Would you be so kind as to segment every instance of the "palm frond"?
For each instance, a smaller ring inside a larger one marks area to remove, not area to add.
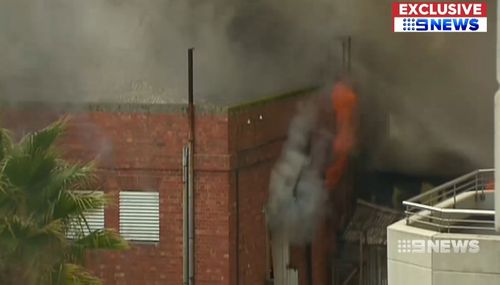
[[[104,207],[108,202],[108,197],[102,194],[95,192],[69,191],[65,191],[60,193],[59,199],[54,206],[53,218],[60,219],[70,222],[71,220],[79,217],[84,218],[85,213],[90,211],[99,209]]]
[[[96,230],[88,235],[80,239],[75,241],[74,245],[89,249],[96,249],[119,250],[125,250],[129,248],[129,246],[127,242],[121,238],[119,234],[114,231],[110,230]]]
[[[39,152],[48,152],[52,150],[55,144],[56,140],[62,136],[66,128],[68,120],[66,117],[57,121],[45,128],[39,131],[28,134],[21,139],[20,145],[26,152],[28,154],[32,155]]]
[[[47,155],[39,155],[29,156],[25,154],[15,154],[7,157],[4,162],[5,163],[3,171],[6,180],[7,180],[15,186],[20,187],[29,192],[32,192],[43,187],[51,173],[57,165],[55,158]]]
[[[75,196],[65,192],[72,190],[79,189],[92,189],[95,179],[93,164],[89,164],[81,165],[82,164],[68,165],[64,164],[64,166],[60,166],[55,169],[48,178],[44,187],[39,195],[32,195],[28,198],[33,201],[33,208],[38,206],[37,215],[47,221],[54,218],[62,218],[81,214],[82,207],[78,207],[78,199],[75,199]],[[95,206],[103,206],[106,201],[91,201],[83,204],[86,205],[92,204]],[[95,199],[101,198],[96,195]]]
[[[7,185],[7,182],[4,177],[3,172],[0,171],[0,214],[2,214],[2,205],[10,198],[9,193]]]
[[[18,216],[0,218],[0,242],[4,242],[10,239],[20,241],[30,241],[25,245],[28,247],[37,246],[50,243],[51,242],[64,243],[66,239],[63,230],[64,225],[61,220],[54,220],[42,227],[33,220],[28,218],[22,218]]]
[[[51,284],[64,285],[101,285],[102,283],[99,278],[93,276],[88,272],[81,266],[75,264],[66,263],[64,266],[64,271],[63,278],[62,282],[55,282]]]
[[[81,191],[76,190],[93,190],[95,186],[94,164],[71,164],[64,161],[55,146],[55,142],[64,132],[67,120],[63,119],[38,132],[26,135],[18,144],[13,143],[7,131],[0,128],[0,284],[14,284],[13,280],[24,285],[46,284],[59,285],[75,284],[88,285],[101,284],[99,280],[84,270],[82,266],[87,250],[112,249],[120,250],[128,248],[128,244],[115,232],[104,230],[92,231],[86,219],[86,215],[97,210],[102,211],[103,207],[108,204],[108,197],[97,192]],[[76,227],[75,234],[70,240],[67,236],[72,227]]]
[[[74,241],[70,248],[68,252],[67,259],[71,262],[82,263],[86,255],[84,254],[89,250],[124,250],[129,249],[128,243],[119,236],[116,232],[109,230],[95,230],[89,234]]]
[[[95,173],[95,164],[92,162],[85,164],[76,163],[74,164],[68,164],[62,161],[59,161],[58,166],[51,174],[50,181],[47,191],[48,196],[54,194],[63,189],[68,190],[83,190],[92,189],[95,185],[96,178]]]
[[[77,264],[69,263],[59,263],[50,274],[43,277],[40,281],[41,284],[54,285],[101,285],[102,283],[100,279],[93,276],[88,272],[81,266]]]
[[[2,128],[0,128],[0,161],[4,160],[3,159],[9,152],[12,148],[13,145],[11,133],[7,130]]]
[[[8,261],[7,268],[11,271],[15,272],[21,270],[18,274],[22,274],[22,280],[28,284],[38,283],[34,281],[29,283],[27,280],[34,280],[52,271],[53,263],[61,259],[61,252],[65,251],[69,244],[61,233],[62,225],[60,221],[56,221],[39,229],[38,225],[31,220],[18,217],[8,217],[1,220],[0,235],[0,248],[2,259]]]

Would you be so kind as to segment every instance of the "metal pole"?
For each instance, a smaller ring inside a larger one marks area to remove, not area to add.
[[[346,57],[347,59],[346,43],[344,39],[343,38],[341,42],[342,48],[342,72],[345,72],[347,65],[346,61],[347,63]]]
[[[194,98],[193,83],[193,54],[194,48],[190,48],[189,50],[188,48],[188,102],[190,107],[192,107],[194,102]],[[190,114],[191,116],[191,112],[190,110]]]
[[[236,265],[236,285],[240,285],[240,255],[239,251],[240,239],[240,208],[239,177],[239,173],[240,169],[238,165],[235,171],[235,189],[236,211],[236,231],[235,235],[236,243],[236,255],[235,259]],[[272,250],[273,250],[272,237],[271,235],[270,247],[271,247],[270,255],[274,258]],[[273,273],[277,272],[273,265],[271,265],[274,270]],[[267,223],[267,214],[266,216],[266,225]],[[271,259],[271,263],[273,262]]]
[[[308,274],[307,272],[308,285],[314,285],[313,282],[313,266],[312,262],[313,258],[312,253],[313,255],[312,247],[312,243],[310,243],[306,245],[306,254],[307,270]]]
[[[359,285],[363,285],[363,257],[363,239],[364,237],[363,232],[360,232],[359,251]]]
[[[194,176],[194,158],[195,136],[194,100],[193,83],[193,48],[188,49],[188,91],[189,125],[189,142],[188,146],[189,152],[189,169],[188,192],[188,217],[189,248],[188,252],[189,264],[189,285],[195,285],[195,268],[194,256],[195,240],[194,231],[195,225],[194,192],[194,185],[195,181]]]
[[[479,177],[478,179],[478,173],[476,173],[475,178],[475,193],[474,197],[475,201],[479,200],[477,199],[478,195],[478,187],[479,187],[478,183],[479,179],[478,181]]]
[[[485,196],[484,192],[488,182],[486,182],[482,181],[486,179],[485,174],[478,173],[478,177],[480,174],[481,178],[481,182],[482,180],[481,187],[481,196],[480,194],[481,201],[484,201],[485,197]],[[476,184],[478,183],[476,179]]]
[[[350,74],[351,72],[351,36],[348,36],[347,39],[347,73]]]
[[[456,183],[453,187],[453,197],[454,201],[453,204],[453,208],[456,208]]]
[[[189,265],[189,285],[194,285],[195,264],[194,263],[194,241],[195,243],[194,236],[194,188],[193,186],[194,182],[193,173],[194,175],[193,166],[193,145],[191,141],[188,146],[189,160],[190,161],[189,166],[189,171],[188,194],[188,227],[189,241],[188,239],[189,247],[188,251]]]
[[[188,153],[188,147],[187,145],[183,147],[182,158],[182,162],[183,194],[183,284],[188,285],[189,281],[189,247],[188,243],[189,239],[189,233],[188,229],[189,227],[188,204],[188,183],[189,177],[188,162],[189,158]]]
[[[498,233],[500,230],[500,184],[499,186],[500,180],[500,90],[497,90],[494,99],[494,160],[495,170],[494,179],[495,215],[495,228]],[[496,20],[497,30],[497,37],[496,60],[496,73],[497,83],[500,83],[500,17],[500,5],[497,4],[497,16]]]

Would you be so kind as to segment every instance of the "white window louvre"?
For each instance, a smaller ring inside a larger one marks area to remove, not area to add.
[[[104,207],[91,211],[84,213],[85,219],[88,225],[88,229],[82,220],[82,229],[80,229],[80,225],[75,222],[71,226],[70,230],[67,234],[68,238],[73,238],[76,236],[76,232],[83,230],[84,235],[88,235],[91,232],[98,230],[104,229],[105,225],[104,212]],[[104,195],[103,191],[73,191],[82,194]]]
[[[156,242],[160,240],[159,217],[159,192],[122,191],[120,194],[120,233],[124,239],[135,241],[148,241]]]

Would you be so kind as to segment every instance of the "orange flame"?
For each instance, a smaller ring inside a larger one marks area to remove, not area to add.
[[[335,161],[326,171],[326,186],[330,189],[334,188],[339,183],[340,179],[345,172],[348,164],[349,156],[354,147],[355,141],[355,126],[354,113],[358,103],[357,96],[352,88],[344,82],[340,82],[335,85],[331,94],[333,111],[335,112],[336,122],[336,135],[333,144],[333,153]]]

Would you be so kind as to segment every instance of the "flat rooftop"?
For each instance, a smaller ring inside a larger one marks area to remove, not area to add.
[[[0,99],[0,107],[9,108],[31,109],[38,110],[46,108],[50,110],[79,112],[77,111],[90,112],[94,111],[115,112],[134,112],[157,113],[174,113],[178,112],[182,113],[187,111],[187,100],[180,102],[176,100],[160,99],[153,96],[140,96],[138,97],[108,98],[104,100],[85,98],[85,100],[78,100],[64,99],[52,100],[47,98],[36,100]],[[211,102],[194,98],[197,113],[198,112],[219,114],[237,112],[248,108],[270,104],[280,101],[317,94],[318,87],[306,87],[298,89],[265,96],[257,96],[244,99],[232,103],[229,101],[221,103]]]

